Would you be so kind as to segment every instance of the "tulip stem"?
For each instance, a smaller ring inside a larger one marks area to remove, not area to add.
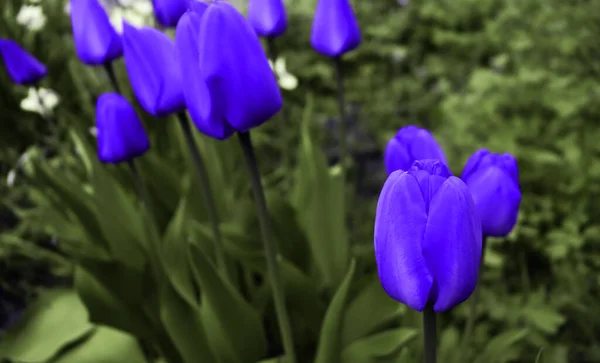
[[[462,345],[462,349],[460,349],[461,356],[467,348],[470,343],[470,341],[474,327],[474,323],[476,319],[477,305],[479,300],[480,292],[480,283],[485,256],[486,248],[486,244],[487,238],[483,236],[482,245],[482,252],[480,262],[479,272],[477,278],[477,282],[473,296],[471,300],[470,310],[463,337]]]
[[[343,63],[341,57],[336,57],[334,61],[335,61],[335,67],[337,82],[337,99],[339,114],[339,159],[341,165],[345,171],[347,159],[347,153],[346,124],[346,107],[344,91]]]
[[[278,272],[277,247],[273,238],[270,223],[270,217],[268,212],[260,175],[249,132],[240,133],[238,135],[239,139],[250,176],[251,185],[257,209],[266,258],[268,277],[271,284],[276,311],[286,357],[288,363],[295,363],[296,359],[290,321],[288,315],[286,306],[283,286]]]
[[[117,81],[112,62],[107,62],[105,63],[104,64],[104,68],[107,74],[112,86],[116,93],[122,94],[121,93],[120,87]]]
[[[220,230],[220,221],[210,182],[206,168],[198,146],[195,141],[187,116],[183,111],[177,114],[184,136],[188,148],[192,158],[193,163],[200,181],[202,192],[206,205],[213,235],[215,240],[215,245],[217,262],[217,266],[224,275],[224,278],[228,276],[227,271],[225,253],[223,246]]]
[[[437,334],[436,316],[432,304],[428,304],[423,312],[424,341],[424,363],[436,363],[436,356]]]

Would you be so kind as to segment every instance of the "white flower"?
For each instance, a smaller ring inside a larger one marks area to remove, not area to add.
[[[6,183],[8,187],[12,187],[14,184],[16,177],[16,171],[13,169],[9,171],[9,172],[6,179]]]
[[[127,21],[131,25],[139,27],[151,24],[151,22],[153,11],[153,5],[147,0],[122,0],[117,4],[105,4],[111,22],[115,29],[120,33],[122,33],[123,25],[123,20]]]
[[[279,85],[282,89],[291,90],[297,88],[298,82],[297,78],[292,74],[287,71],[286,66],[285,59],[280,57],[276,59],[275,64],[269,59],[269,64],[276,74],[278,81]]]
[[[97,137],[97,128],[94,126],[88,129],[89,132],[92,136]]]
[[[28,96],[22,100],[20,105],[22,109],[27,111],[39,113],[40,115],[44,116],[51,112],[55,108],[59,101],[58,95],[53,91],[48,89],[40,88],[39,89],[33,88],[29,88],[28,92]]]
[[[28,29],[32,31],[36,31],[42,29],[46,23],[46,17],[41,6],[29,5],[23,5],[20,9],[17,15],[16,19],[19,24],[24,26]]]

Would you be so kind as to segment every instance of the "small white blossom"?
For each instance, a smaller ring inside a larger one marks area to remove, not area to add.
[[[33,31],[37,31],[43,28],[46,23],[46,17],[41,6],[31,5],[23,5],[20,9],[17,15],[16,20],[18,24],[25,26],[29,30]]]
[[[37,89],[32,87],[33,88],[29,88],[27,97],[21,101],[20,107],[24,110],[38,113],[43,116],[51,112],[56,106],[59,102],[59,98],[57,94],[53,91],[48,89],[42,88]]]
[[[111,22],[115,29],[120,33],[122,33],[123,27],[123,21],[126,21],[130,24],[138,27],[151,24],[153,12],[153,5],[147,0],[122,0],[117,2],[113,0],[112,2],[105,1],[104,6],[108,13]]]
[[[274,64],[270,59],[269,64],[276,74],[278,81],[279,85],[282,89],[291,90],[297,88],[298,83],[298,79],[292,74],[287,71],[286,67],[285,58],[277,58]]]
[[[16,177],[16,171],[13,169],[9,171],[9,172],[6,179],[6,183],[8,187],[12,187],[14,184]]]
[[[88,129],[89,132],[92,136],[97,137],[97,128],[94,126]]]

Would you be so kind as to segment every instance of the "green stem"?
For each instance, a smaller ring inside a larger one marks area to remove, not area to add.
[[[205,201],[212,232],[214,237],[217,262],[218,269],[226,276],[228,276],[227,271],[225,254],[220,231],[220,221],[210,182],[206,168],[198,146],[195,141],[192,132],[187,116],[184,112],[180,112],[177,116],[181,126],[187,146],[191,155],[196,172],[200,180],[203,197]]]
[[[437,334],[436,316],[432,304],[428,304],[423,312],[424,341],[424,363],[436,363],[436,356]]]
[[[277,248],[273,238],[270,223],[270,217],[268,212],[260,175],[249,132],[238,133],[239,140],[249,172],[252,189],[258,213],[259,221],[264,247],[266,257],[268,278],[271,284],[276,311],[286,357],[288,363],[295,363],[296,359],[290,321],[287,312],[283,287],[278,271],[277,252]]]
[[[117,81],[112,62],[108,62],[104,64],[104,68],[108,76],[112,86],[115,92],[121,94],[121,91],[119,85]]]
[[[462,347],[459,354],[464,354],[464,352],[468,347],[470,343],[471,338],[474,327],[474,323],[476,319],[477,311],[477,307],[479,299],[480,293],[480,282],[482,274],[482,271],[484,264],[486,250],[487,238],[483,236],[482,248],[482,252],[480,262],[479,272],[477,278],[477,282],[473,296],[471,300],[470,310],[463,338]]]
[[[339,156],[340,164],[345,170],[347,161],[347,153],[346,124],[347,117],[346,116],[346,106],[344,92],[344,83],[343,74],[342,61],[340,57],[335,57],[335,67],[337,82],[337,99],[339,115]]]
[[[133,160],[129,160],[127,163],[134,180],[135,186],[137,190],[138,194],[141,199],[143,205],[153,222],[156,222],[154,213],[152,205],[142,178],[136,165]]]

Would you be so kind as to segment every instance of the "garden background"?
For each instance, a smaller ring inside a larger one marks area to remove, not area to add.
[[[589,0],[417,0],[406,3],[393,0],[352,1],[364,37],[360,48],[344,56],[348,110],[348,138],[354,161],[345,190],[347,196],[338,198],[335,171],[322,169],[336,162],[337,109],[335,72],[330,60],[313,52],[308,39],[316,0],[287,0],[290,28],[276,43],[286,71],[279,70],[285,101],[284,114],[253,132],[277,234],[293,240],[287,253],[299,267],[306,263],[305,241],[345,238],[318,227],[311,214],[330,222],[352,200],[348,230],[341,227],[358,262],[357,274],[371,291],[363,295],[380,310],[393,309],[392,317],[408,329],[415,317],[383,294],[374,274],[373,225],[377,196],[386,176],[381,155],[387,141],[400,127],[412,124],[430,129],[445,150],[452,171],[458,175],[468,157],[479,148],[512,153],[518,159],[523,198],[518,225],[507,239],[490,239],[481,280],[481,297],[470,360],[481,362],[600,362],[600,142],[600,41],[600,2]],[[49,74],[41,86],[55,91],[59,100],[50,119],[27,109],[28,88],[12,84],[4,70],[0,74],[0,323],[5,331],[0,338],[0,358],[11,358],[18,362],[96,362],[107,346],[115,347],[102,362],[137,362],[141,351],[133,336],[89,323],[86,310],[71,288],[73,281],[72,245],[56,236],[79,237],[77,229],[56,231],[61,225],[49,183],[79,186],[87,167],[82,144],[93,148],[94,100],[111,86],[102,69],[86,68],[75,56],[69,18],[63,1],[49,0],[28,3],[43,8],[45,24],[33,25],[17,15],[25,3],[20,0],[3,0],[0,10],[0,37],[13,38],[48,66]],[[261,246],[246,173],[238,167],[241,155],[236,144],[202,140],[206,158],[221,171],[217,192],[236,206],[228,211],[233,257],[244,259]],[[162,208],[165,229],[178,205],[182,184],[189,182],[181,150],[173,147],[173,119],[154,120],[144,115],[144,122],[151,136],[152,148],[142,167]],[[325,294],[320,305],[305,301],[315,313],[292,308],[294,330],[305,362],[315,353],[322,317],[333,293]],[[458,362],[455,351],[469,311],[468,302],[440,316],[440,362]],[[365,362],[413,362],[418,355],[419,341],[408,342],[411,331],[405,330],[406,343]],[[302,180],[310,178],[318,187],[318,197],[302,207]],[[121,60],[115,64],[119,82],[125,86],[128,80]],[[377,311],[354,311],[355,317],[366,324]],[[111,176],[119,180],[125,174],[111,169]],[[118,16],[135,10],[123,10],[111,5]],[[310,285],[295,298],[310,296]],[[134,100],[128,87],[124,95]]]

